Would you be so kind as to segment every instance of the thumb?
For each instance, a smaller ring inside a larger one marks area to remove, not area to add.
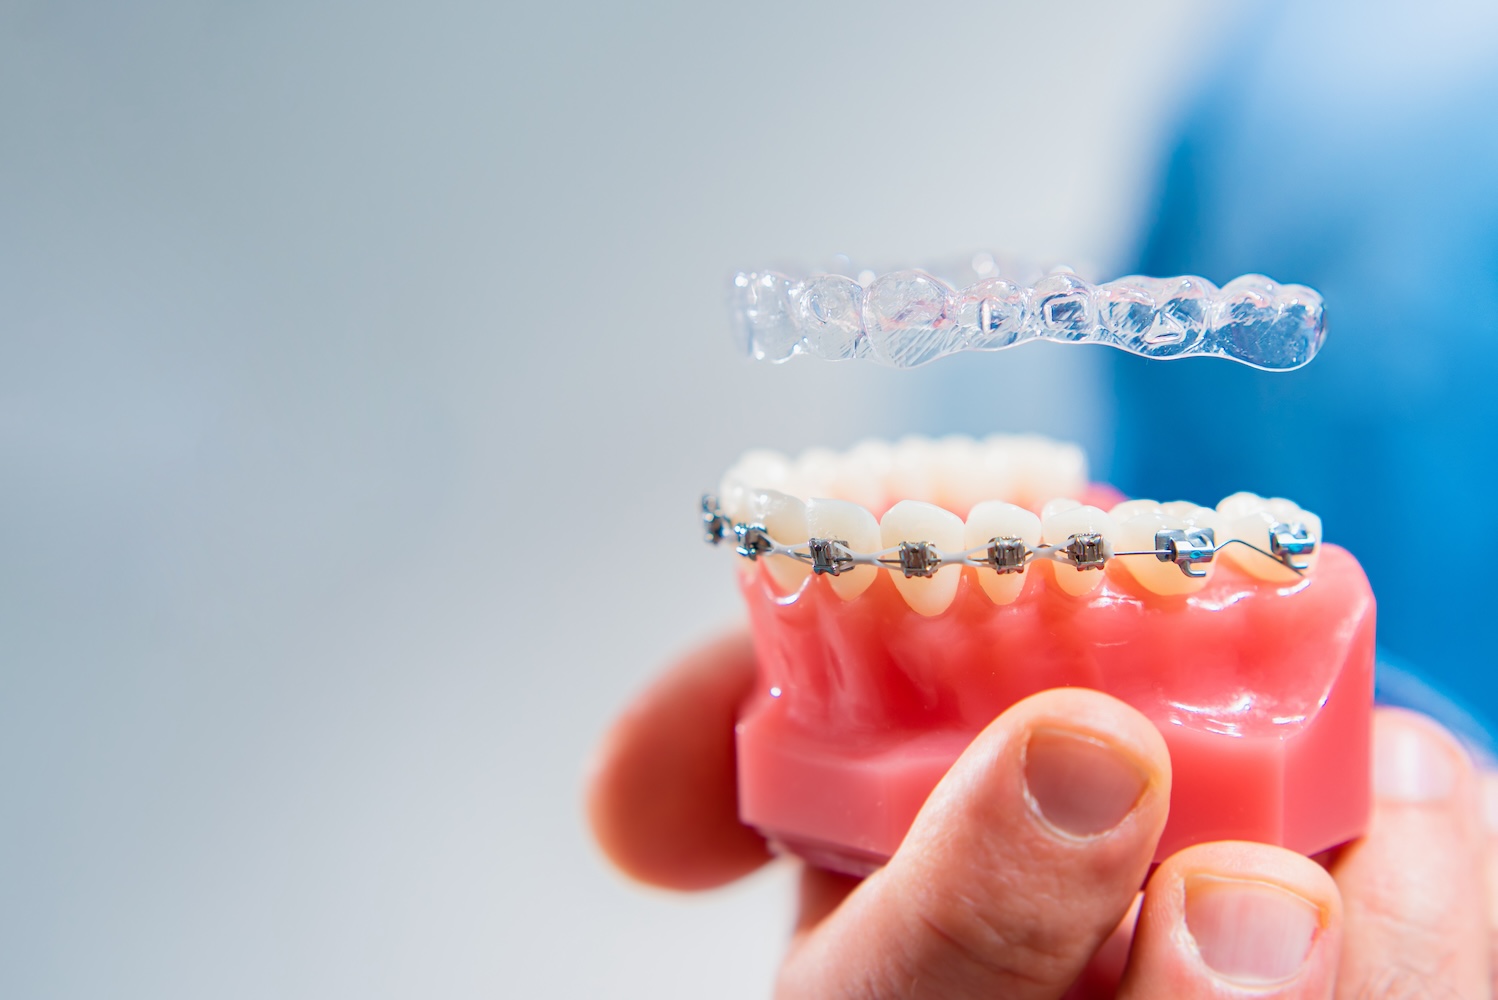
[[[1106,695],[1078,688],[1040,693],[1012,707],[980,734],[932,794],[893,860],[858,887],[837,911],[795,946],[780,974],[780,997],[817,997],[1058,998],[1126,913],[1145,877],[1168,811],[1170,776],[1168,754],[1158,730],[1137,711]]]

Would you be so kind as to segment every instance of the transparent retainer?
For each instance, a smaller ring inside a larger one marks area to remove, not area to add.
[[[1001,350],[1031,341],[1102,344],[1148,358],[1219,357],[1269,371],[1289,371],[1307,364],[1319,351],[1327,330],[1321,295],[1303,285],[1281,284],[1256,273],[1237,278],[1220,288],[1200,276],[1158,278],[1132,275],[1094,286],[1064,267],[1021,282],[1036,270],[1001,269],[992,255],[980,254],[959,269],[959,281],[946,281],[924,270],[813,274],[800,278],[779,271],[740,272],[731,285],[731,311],[738,348],[754,359],[779,363],[801,353],[826,360],[865,358],[894,367],[912,368],[958,352]]]

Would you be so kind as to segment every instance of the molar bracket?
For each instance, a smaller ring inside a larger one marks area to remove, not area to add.
[[[1315,551],[1316,543],[1303,523],[1276,523],[1270,530],[1270,553],[1292,570],[1303,571],[1310,567],[1306,557]]]
[[[1201,564],[1211,562],[1216,550],[1214,531],[1210,528],[1188,529],[1167,529],[1157,532],[1154,541],[1157,559],[1162,562],[1174,562],[1186,576],[1196,578],[1206,577],[1206,570],[1197,568]]]

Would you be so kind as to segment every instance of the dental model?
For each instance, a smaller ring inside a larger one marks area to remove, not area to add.
[[[979,731],[1009,706],[1033,693],[1059,686],[1085,686],[1118,696],[1157,723],[1171,751],[1173,798],[1157,861],[1195,842],[1243,838],[1315,853],[1359,836],[1369,812],[1368,756],[1373,678],[1374,602],[1366,577],[1348,552],[1323,543],[1320,519],[1288,501],[1238,492],[1211,508],[1180,501],[1125,500],[1109,488],[1089,484],[1081,449],[1038,437],[864,442],[843,455],[816,448],[793,460],[768,450],[746,453],[702,506],[706,538],[736,548],[759,666],[759,687],[743,710],[737,730],[741,817],[778,845],[826,868],[864,875],[891,857],[930,791]]]
[[[1045,273],[1025,265],[1001,264],[990,254],[980,254],[947,271],[948,281],[920,269],[878,275],[845,267],[856,275],[814,274],[800,278],[780,272],[741,272],[732,281],[732,315],[740,350],[760,361],[783,362],[800,353],[834,361],[865,357],[895,367],[916,367],[959,351],[995,351],[1033,340],[1102,344],[1151,358],[1222,357],[1270,371],[1292,370],[1308,363],[1319,350],[1327,329],[1322,301],[1315,291],[1300,285],[1280,285],[1261,275],[1245,275],[1220,288],[1200,276],[1157,278],[1131,276],[1094,286],[1064,267]]]

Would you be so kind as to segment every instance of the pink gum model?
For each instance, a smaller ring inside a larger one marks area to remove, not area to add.
[[[742,577],[759,663],[759,689],[743,709],[737,732],[741,817],[782,847],[826,868],[864,875],[890,858],[931,790],[978,732],[1010,705],[1036,692],[1062,686],[1083,686],[1115,695],[1155,721],[1171,749],[1173,800],[1156,861],[1194,843],[1228,839],[1255,840],[1313,854],[1359,836],[1367,822],[1375,608],[1368,582],[1355,558],[1337,546],[1323,546],[1315,571],[1293,585],[1276,585],[1221,564],[1203,590],[1188,596],[1161,596],[1112,573],[1085,597],[1066,595],[1049,579],[1053,566],[1032,568],[1019,599],[1005,606],[989,601],[967,566],[953,605],[937,617],[922,617],[901,598],[886,571],[856,600],[839,599],[824,577],[810,577],[797,593],[782,597],[760,563]]]

